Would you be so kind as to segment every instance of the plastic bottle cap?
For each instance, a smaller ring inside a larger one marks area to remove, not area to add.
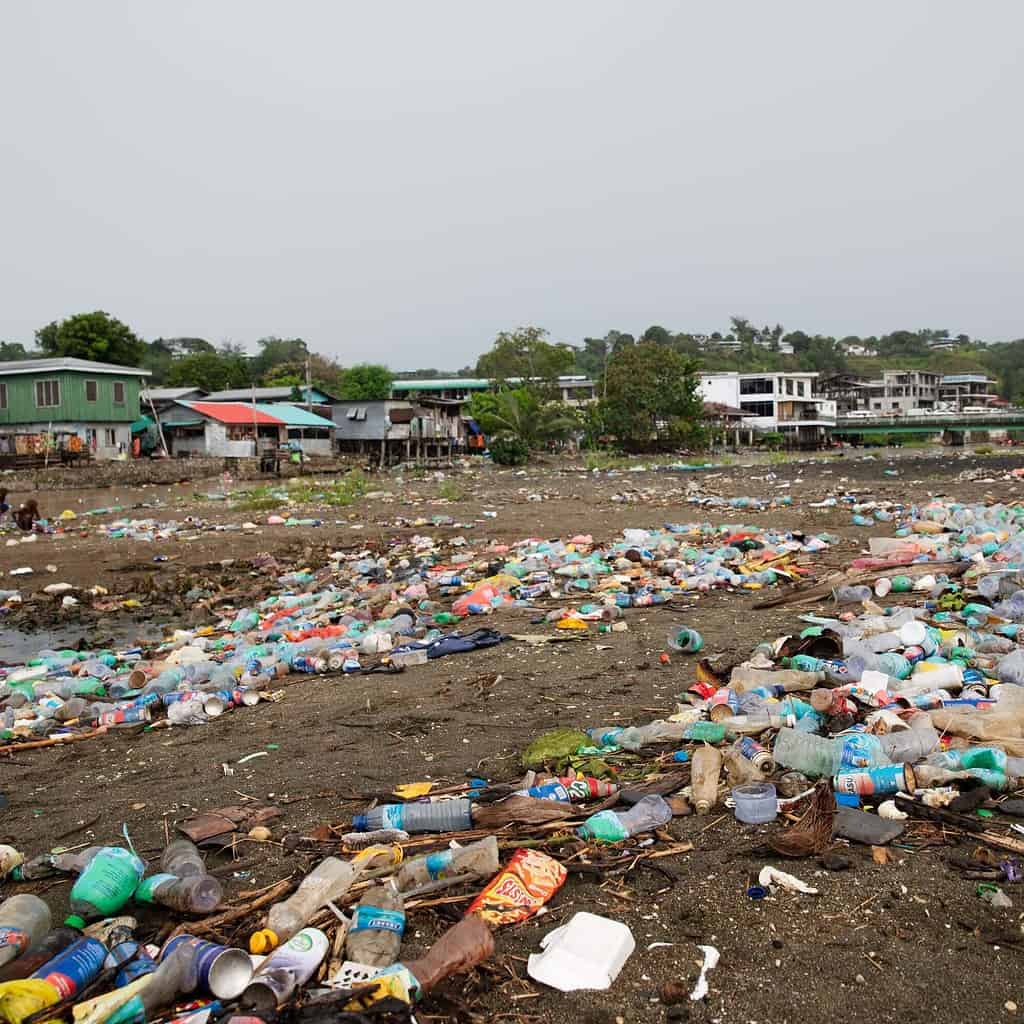
[[[252,934],[249,944],[250,952],[257,955],[268,954],[279,945],[279,940],[277,934],[272,930],[268,928],[259,930]]]
[[[354,831],[365,831],[367,827],[367,818],[365,814],[353,815],[352,823]]]
[[[80,930],[84,928],[86,923],[84,919],[77,915],[70,915],[65,920],[65,924],[66,926]]]

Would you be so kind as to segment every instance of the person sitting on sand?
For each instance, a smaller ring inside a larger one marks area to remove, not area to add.
[[[36,500],[34,499],[28,499],[13,515],[15,521],[18,527],[24,532],[28,532],[32,531],[36,522],[41,518]]]

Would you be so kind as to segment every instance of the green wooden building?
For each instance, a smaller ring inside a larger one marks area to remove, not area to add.
[[[146,370],[73,358],[49,358],[0,363],[0,455],[32,455],[53,447],[78,448],[96,458],[117,458],[131,453],[131,426],[140,416],[140,391],[150,373]]]

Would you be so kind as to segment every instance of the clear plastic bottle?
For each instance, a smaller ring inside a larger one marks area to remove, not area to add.
[[[500,868],[498,844],[495,835],[462,847],[452,848],[414,858],[403,863],[397,873],[396,880],[399,890],[403,892],[441,879],[458,876],[468,879],[493,877]]]
[[[835,588],[833,595],[837,605],[861,603],[869,600],[873,597],[871,588],[865,585],[853,586],[848,585]]]
[[[453,832],[470,830],[473,826],[472,817],[472,804],[469,799],[462,798],[432,803],[417,803],[381,805],[353,818],[353,828],[357,831],[365,831],[373,829],[400,829],[410,833]]]
[[[630,810],[623,812],[612,810],[601,811],[588,818],[576,831],[583,838],[609,843],[618,842],[637,834],[650,831],[666,824],[671,820],[672,810],[664,799],[657,795],[649,795],[638,801]]]
[[[42,940],[50,930],[52,922],[50,909],[46,902],[32,894],[22,893],[7,898],[0,906],[0,967],[14,960],[31,947]]]
[[[935,729],[907,729],[885,734],[879,737],[882,748],[893,763],[913,763],[926,757],[939,747],[939,734]]]
[[[370,966],[387,967],[394,963],[398,958],[405,926],[404,901],[392,879],[387,884],[371,886],[363,895],[353,912],[352,921],[346,939],[346,955],[349,960]]]
[[[198,875],[206,875],[207,871],[203,856],[196,845],[186,838],[176,838],[166,845],[161,858],[161,871],[183,878]]]
[[[135,891],[135,899],[144,903],[155,903],[180,912],[200,914],[210,913],[219,903],[223,894],[222,887],[218,880],[209,875],[192,875],[182,879],[167,873],[159,873],[142,880]]]
[[[336,900],[346,892],[358,876],[360,869],[351,862],[332,857],[328,857],[319,863],[309,875],[303,880],[295,893],[287,899],[273,905],[269,912],[265,931],[273,934],[267,937],[271,946],[284,942],[300,931],[316,911],[328,903]],[[252,950],[256,952],[266,952],[265,948]]]
[[[699,815],[710,813],[718,798],[718,788],[722,765],[722,755],[718,749],[705,744],[697,749],[693,755],[691,773],[692,800],[695,812]]]
[[[825,672],[804,672],[792,669],[772,670],[757,669],[744,666],[738,666],[731,671],[729,686],[740,693],[761,687],[779,687],[786,692],[811,690],[825,679]]]
[[[779,729],[773,749],[774,758],[779,765],[796,770],[810,776],[829,776],[892,763],[884,751],[879,737],[868,733],[852,732],[831,739],[787,728]]]

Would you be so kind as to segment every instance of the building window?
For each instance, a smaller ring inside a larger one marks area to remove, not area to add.
[[[785,384],[786,390],[786,395],[794,395],[794,382],[791,380],[786,380]]]
[[[40,380],[35,383],[36,403],[37,407],[42,408],[56,407],[60,405],[60,386],[58,380]]]
[[[872,403],[874,410],[882,410],[882,401],[876,401]]]
[[[0,409],[7,409],[7,387],[6,382],[0,382]]]
[[[85,380],[85,397],[87,402],[93,403],[97,401],[98,397],[98,382],[95,380]]]
[[[806,386],[804,381],[797,381],[797,391],[798,395],[802,397],[805,396],[805,386]]]
[[[105,446],[111,448],[115,447],[117,443],[115,428],[105,428]]]
[[[747,401],[749,402],[741,402],[741,409],[756,416],[763,417],[770,417],[774,415],[774,402],[769,401],[765,402]]]
[[[772,379],[758,378],[752,379],[741,379],[740,384],[740,395],[773,394],[773,383]]]
[[[113,401],[115,405],[125,405],[125,386],[124,382],[118,381],[113,382]]]

